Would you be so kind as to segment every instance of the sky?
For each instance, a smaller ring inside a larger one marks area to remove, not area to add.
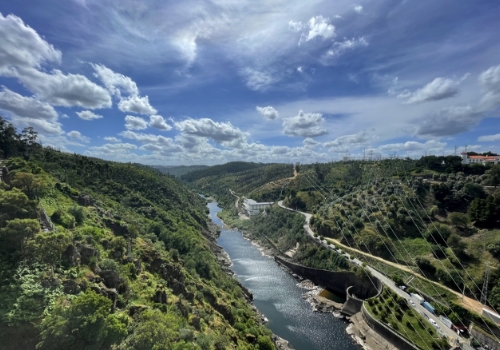
[[[413,0],[332,1],[258,0],[142,0],[32,0],[14,1],[0,0],[0,114],[19,128],[34,127],[43,145],[66,151],[117,161],[164,165],[218,164],[237,160],[261,162],[325,162],[344,158],[411,157],[460,154],[463,150],[500,152],[500,5],[499,1]]]

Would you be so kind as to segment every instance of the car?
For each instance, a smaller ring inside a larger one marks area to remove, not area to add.
[[[440,328],[438,324],[437,324],[435,320],[431,319],[429,319],[429,321],[432,325],[438,329]]]
[[[409,300],[410,303],[412,307],[416,307],[415,303],[411,300]]]
[[[400,289],[404,291],[406,290],[406,286],[399,286]]]

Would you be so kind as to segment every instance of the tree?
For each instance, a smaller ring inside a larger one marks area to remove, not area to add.
[[[465,214],[457,212],[455,212],[448,215],[448,218],[451,224],[457,228],[462,229],[466,228],[469,225],[470,221],[469,217]]]
[[[10,191],[5,191],[0,189],[0,226],[4,226],[8,220],[11,220],[15,218],[36,218],[35,206],[35,202],[29,200],[27,196],[20,190],[15,188]]]
[[[14,187],[20,188],[28,197],[28,198],[33,199],[47,186],[46,182],[42,180],[39,176],[36,176],[30,173],[22,172],[17,172],[14,177],[11,183]]]
[[[14,219],[8,221],[6,227],[0,229],[0,234],[10,246],[16,250],[19,250],[27,239],[31,238],[40,231],[40,225],[36,219]]]
[[[500,183],[500,164],[495,164],[490,170],[486,171],[487,179],[486,178],[487,183],[493,186],[495,186],[495,189]]]
[[[54,310],[54,311],[43,320],[41,326],[41,337],[42,341],[37,345],[37,349],[67,349],[78,350],[101,349],[109,348],[113,344],[119,343],[127,334],[126,326],[123,321],[116,316],[108,313],[112,304],[111,300],[92,291],[88,290],[84,293],[72,300],[71,304],[67,307],[60,304]]]
[[[429,225],[427,230],[424,234],[425,238],[430,242],[434,244],[434,243],[442,245],[445,245],[448,238],[452,233],[453,232],[449,226],[443,224],[437,223],[432,223],[434,224]]]
[[[60,261],[62,254],[71,242],[71,240],[67,233],[59,232],[41,232],[28,242],[29,250],[34,257],[44,263],[51,266],[52,270],[55,264]]]

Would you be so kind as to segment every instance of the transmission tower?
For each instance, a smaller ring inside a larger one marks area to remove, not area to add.
[[[483,287],[481,293],[481,301],[480,299],[481,304],[485,305],[487,301],[488,282],[489,278],[490,270],[490,263],[488,260],[485,272],[484,282],[483,283]]]

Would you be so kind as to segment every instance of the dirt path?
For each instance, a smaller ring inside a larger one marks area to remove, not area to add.
[[[242,213],[239,209],[239,201],[240,197],[235,194],[231,189],[229,189],[230,193],[234,196],[236,197],[235,206],[238,210],[238,216],[240,220],[248,220],[250,219],[246,214]]]

